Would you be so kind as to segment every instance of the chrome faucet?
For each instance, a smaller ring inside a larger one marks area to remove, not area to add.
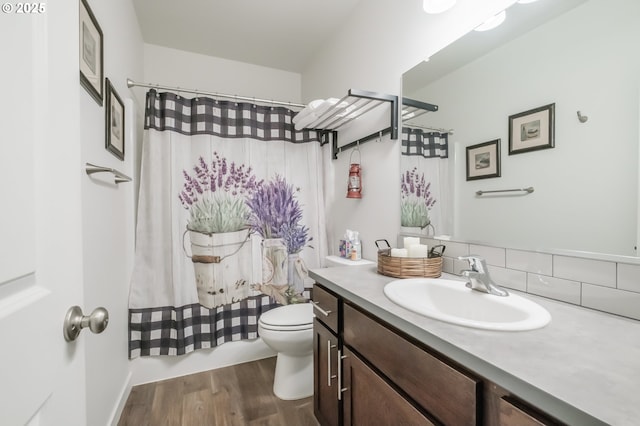
[[[498,296],[507,296],[509,295],[508,291],[494,283],[491,278],[485,261],[484,259],[474,255],[467,256],[461,256],[457,258],[460,260],[468,260],[471,269],[459,271],[461,275],[469,279],[465,286],[470,289]]]

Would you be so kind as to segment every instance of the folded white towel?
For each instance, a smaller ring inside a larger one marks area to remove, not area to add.
[[[299,131],[305,128],[318,119],[318,116],[313,112],[311,112],[303,117],[296,123],[294,125],[295,129]]]
[[[325,101],[322,99],[318,99],[311,102],[297,114],[293,117],[292,122],[295,124],[303,118],[307,116],[313,112],[318,106],[322,105]]]

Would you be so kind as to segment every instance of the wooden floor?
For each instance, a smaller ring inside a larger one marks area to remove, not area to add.
[[[117,426],[152,426],[165,425],[176,426],[245,425],[272,425],[317,426],[318,424],[313,414],[313,401],[312,397],[294,401],[284,401],[277,398],[272,391],[273,377],[276,357],[176,378],[133,387]]]

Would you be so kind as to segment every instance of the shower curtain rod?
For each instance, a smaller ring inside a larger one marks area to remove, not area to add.
[[[416,127],[428,130],[435,131],[441,133],[453,134],[454,133],[454,129],[450,129],[438,128],[430,127],[417,124],[407,124],[406,127]]]
[[[183,92],[216,97],[238,100],[242,100],[280,105],[303,108],[307,105],[290,102],[277,101],[257,98],[225,94],[214,92],[209,92],[196,89],[188,89],[179,87],[163,86],[165,85],[140,83],[127,78],[127,88],[138,87],[143,87],[157,89],[167,90],[175,92]]]

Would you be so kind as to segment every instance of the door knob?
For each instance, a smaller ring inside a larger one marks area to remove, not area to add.
[[[87,316],[83,315],[82,309],[78,306],[74,306],[68,309],[64,322],[63,331],[65,340],[69,342],[75,340],[78,336],[83,328],[87,327],[94,333],[98,334],[105,330],[108,324],[109,318],[108,312],[105,308],[101,307],[96,308],[91,314]]]

